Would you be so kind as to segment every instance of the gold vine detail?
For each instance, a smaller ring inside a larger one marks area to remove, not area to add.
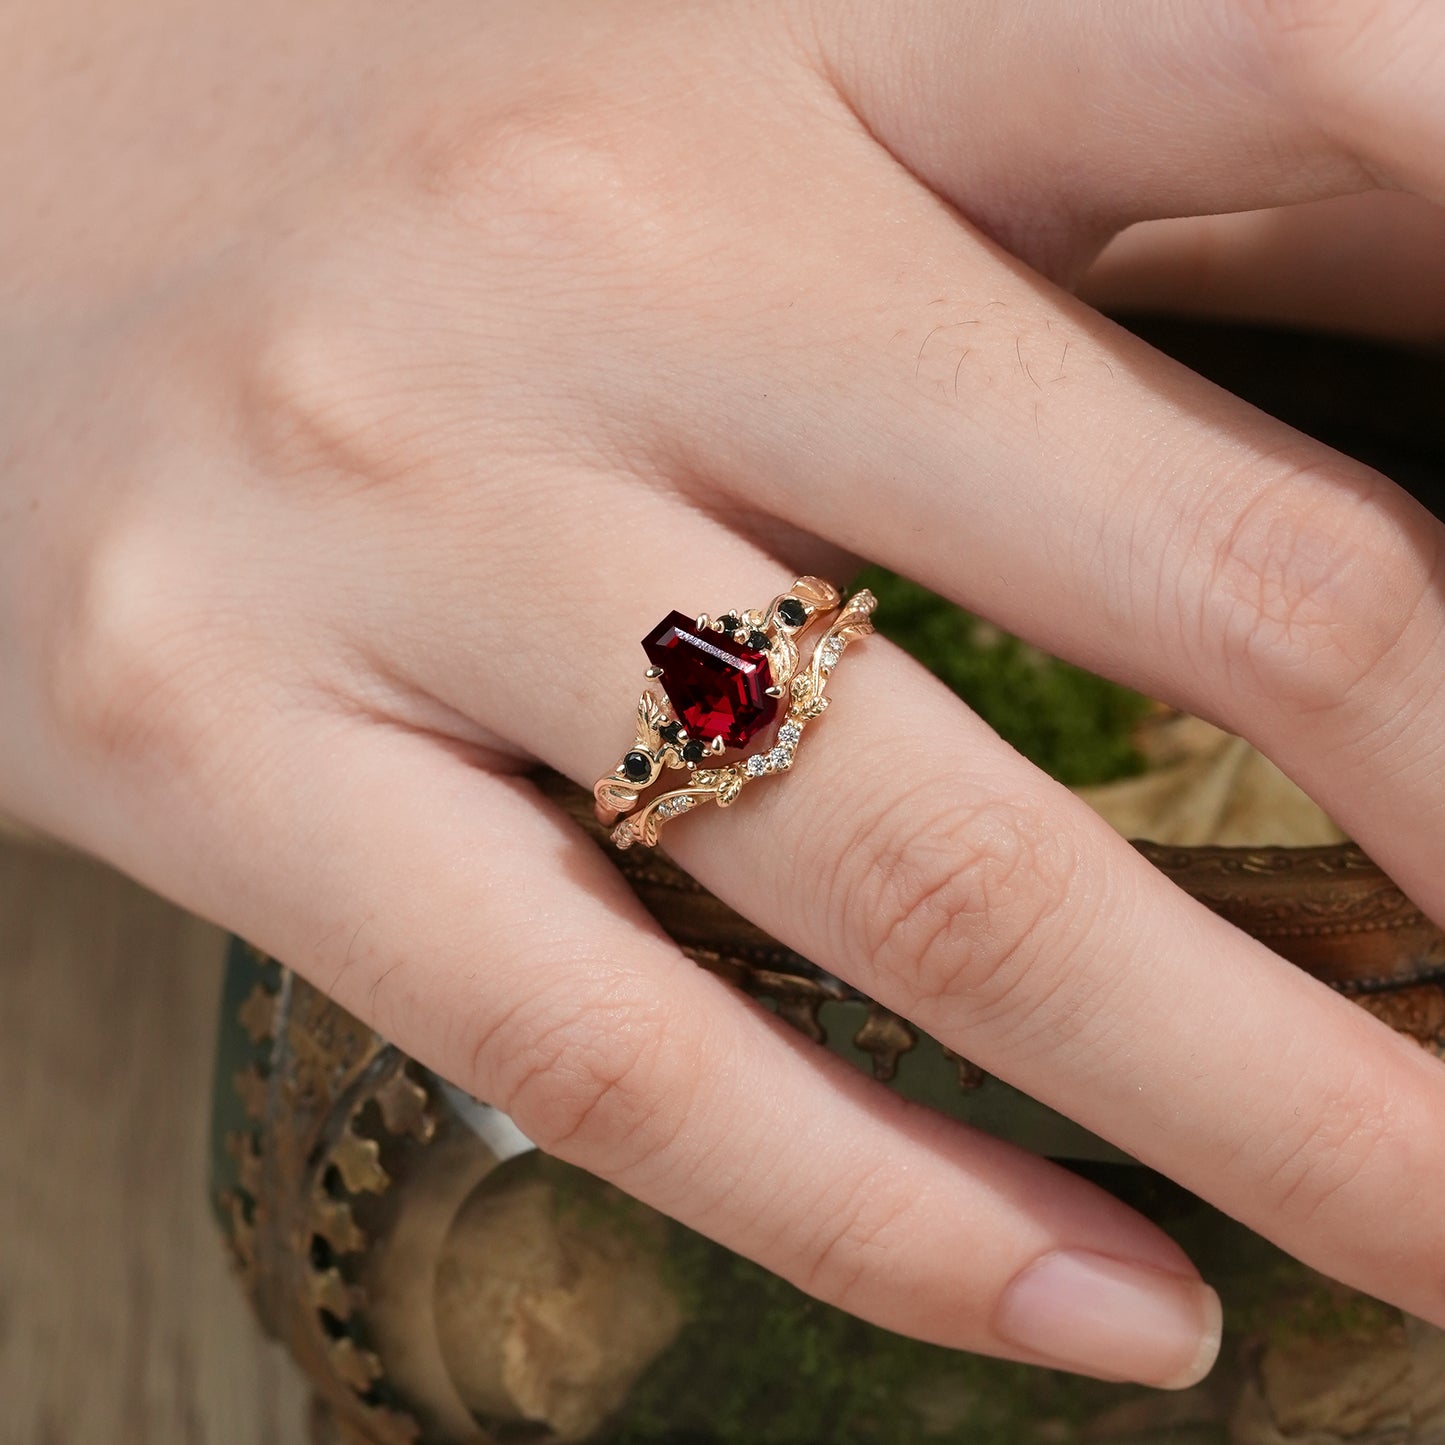
[[[861,589],[850,598],[818,640],[806,668],[795,672],[797,648],[785,637],[791,657],[779,657],[776,642],[770,656],[775,683],[789,695],[789,709],[772,746],[726,766],[694,768],[687,784],[656,796],[632,813],[639,794],[653,783],[664,765],[687,766],[677,750],[662,740],[657,730],[667,718],[656,696],[645,691],[639,706],[638,750],[655,755],[651,778],[641,782],[612,778],[601,780],[594,791],[599,802],[629,814],[615,824],[610,835],[616,847],[655,846],[664,823],[709,801],[726,808],[736,800],[746,784],[789,769],[805,728],[830,705],[824,689],[847,644],[874,631],[871,616],[878,602],[869,589]],[[771,607],[764,616],[771,622]]]

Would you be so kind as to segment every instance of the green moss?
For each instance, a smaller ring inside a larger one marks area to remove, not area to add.
[[[1045,1420],[1057,1431],[1118,1398],[1117,1387],[945,1349],[873,1326],[805,1294],[784,1280],[673,1221],[666,1220],[584,1172],[543,1156],[534,1156],[530,1168],[553,1184],[557,1209],[593,1226],[626,1231],[658,1248],[657,1224],[667,1231],[657,1262],[687,1316],[680,1336],[631,1391],[625,1410],[604,1439],[612,1445],[872,1445],[965,1445],[1027,1445]],[[930,1400],[951,1404],[955,1419],[941,1418]]]
[[[1132,730],[1152,706],[1147,698],[1046,654],[997,629],[915,583],[877,567],[869,567],[849,587],[869,586],[880,599],[874,619],[878,632],[905,648],[961,697],[1010,744],[1051,775],[1071,786],[1100,783],[1142,772],[1144,763],[1132,741]]]
[[[880,1329],[806,1295],[775,1275],[677,1225],[668,1254],[695,1312],[676,1343],[636,1385],[608,1445],[659,1445],[693,1439],[715,1445],[912,1445],[924,1439],[950,1445],[1024,1445],[1044,1418],[1074,1420],[1088,1413],[1089,1396],[1099,1401],[1099,1384],[948,1350]],[[930,1428],[925,1402],[945,1381],[949,1398],[966,1402],[954,1424]]]
[[[649,1251],[658,1252],[664,1218],[608,1182],[539,1152],[518,1156],[528,1173],[543,1179],[551,1186],[554,1218],[566,1218],[584,1230],[610,1233]]]
[[[1047,1376],[1024,1367],[943,1349],[873,1326],[807,1295],[783,1279],[636,1202],[601,1180],[546,1155],[530,1155],[504,1167],[544,1178],[553,1188],[554,1206],[560,1215],[591,1228],[623,1233],[647,1245],[687,1317],[678,1339],[633,1388],[624,1411],[605,1438],[609,1445],[822,1445],[914,1445],[921,1440],[976,1445],[1025,1445],[1036,1422],[1080,1419],[1089,1393],[1108,1388],[1068,1375]],[[941,1393],[967,1414],[955,1427],[929,1429],[928,1399]]]
[[[1062,1160],[1063,1166],[1095,1183],[1164,1229],[1184,1250],[1222,1297],[1226,1335],[1233,1339],[1255,1338],[1280,1346],[1327,1339],[1380,1340],[1399,1327],[1401,1311],[1324,1276],[1168,1178],[1140,1166]]]
[[[1376,1342],[1387,1339],[1402,1326],[1402,1314],[1398,1309],[1301,1267],[1301,1273],[1307,1277],[1294,1295],[1281,1295],[1262,1321],[1262,1332],[1273,1345],[1286,1347],[1308,1341]]]

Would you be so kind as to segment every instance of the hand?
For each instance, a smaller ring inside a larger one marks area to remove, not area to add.
[[[894,1330],[963,1349],[1170,1386],[1194,1381],[1213,1358],[1216,1302],[1178,1248],[1150,1224],[1064,1170],[891,1094],[677,953],[594,847],[523,776],[540,759],[587,785],[616,761],[639,689],[639,639],[664,613],[762,604],[804,571],[843,581],[864,557],[894,567],[1049,649],[1242,732],[1300,782],[1437,919],[1445,921],[1442,527],[1387,479],[1285,428],[1150,350],[1069,294],[1102,245],[1133,220],[1299,202],[1386,185],[1445,200],[1445,21],[1405,0],[1106,4],[600,4],[164,6],[12,13],[6,56],[0,503],[0,803],[272,950],[427,1064],[510,1113],[531,1138],[839,1306]],[[833,706],[786,779],[671,827],[666,846],[704,885],[823,966],[1330,1274],[1445,1325],[1445,1072],[1437,1061],[1179,893],[1065,789],[1026,764],[905,654],[872,637],[837,670]]]

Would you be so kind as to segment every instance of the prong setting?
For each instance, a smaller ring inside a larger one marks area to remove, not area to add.
[[[696,615],[695,628],[732,636],[725,650],[739,661],[730,665],[712,645],[686,642],[686,615],[674,609],[642,643],[649,655],[648,680],[669,679],[660,694],[645,690],[639,703],[636,742],[613,772],[593,786],[599,820],[608,826],[617,847],[655,846],[661,824],[705,801],[731,807],[746,782],[788,771],[805,726],[827,709],[826,684],[847,643],[871,632],[876,599],[863,588],[844,604],[837,589],[823,579],[804,575],[765,608]],[[784,698],[786,711],[771,747],[728,764],[721,761],[730,746],[743,747]],[[810,657],[801,661],[794,635],[834,612]],[[644,799],[664,768],[687,770],[687,778]],[[698,723],[701,736],[690,735],[677,709]],[[672,658],[681,660],[678,675],[672,673]]]

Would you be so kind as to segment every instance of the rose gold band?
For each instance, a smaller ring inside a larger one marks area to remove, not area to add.
[[[829,706],[825,691],[829,676],[848,643],[873,631],[874,594],[862,588],[842,605],[838,589],[822,579],[805,575],[763,609],[688,618],[672,613],[642,642],[652,663],[645,676],[661,686],[644,690],[638,703],[635,740],[614,769],[598,780],[593,789],[598,820],[612,824],[611,839],[619,847],[654,846],[663,823],[708,801],[727,808],[747,783],[788,769],[806,726]],[[730,762],[717,761],[728,751],[744,749],[780,714],[781,720],[771,744]],[[806,664],[800,660],[798,640],[816,621],[828,619]],[[686,778],[642,802],[642,794],[659,781],[664,769],[685,770]]]

